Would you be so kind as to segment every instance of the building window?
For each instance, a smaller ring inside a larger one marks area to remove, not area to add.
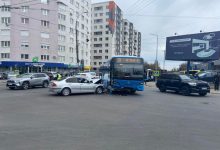
[[[65,31],[66,30],[66,26],[61,24],[58,24],[58,29],[61,31]]]
[[[70,63],[73,63],[74,62],[74,58],[72,57],[70,57]]]
[[[103,21],[103,19],[96,19],[95,18],[94,23],[102,23]]]
[[[102,32],[100,31],[96,32],[94,32],[94,35],[102,35]]]
[[[65,21],[66,19],[66,15],[59,13],[58,14],[58,19]]]
[[[108,47],[109,46],[107,42],[105,45],[105,47]]]
[[[58,35],[58,40],[64,42],[65,42],[66,38],[66,36],[62,35]]]
[[[49,4],[49,0],[41,0],[41,3],[45,4]]]
[[[106,48],[105,53],[108,53],[108,49],[107,50]]]
[[[41,20],[41,26],[46,27],[48,28],[49,26],[49,21],[43,20]]]
[[[29,43],[27,42],[22,42],[21,45],[21,49],[28,49],[29,47]]]
[[[24,37],[28,37],[29,35],[29,31],[28,31],[22,30],[24,31],[20,31],[20,35]]]
[[[46,39],[50,38],[50,34],[46,33],[41,33],[41,38],[45,38]]]
[[[47,9],[41,9],[41,11],[42,15],[47,16],[49,14],[49,10]]]
[[[29,6],[21,6],[22,13],[23,12],[25,13],[29,11]]]
[[[70,18],[70,24],[74,24],[74,19],[72,18]]]
[[[97,38],[94,38],[94,41],[97,41]]]
[[[94,50],[94,53],[97,53],[97,50]]]
[[[65,52],[65,46],[59,45],[58,46],[58,51],[61,52]]]
[[[49,60],[49,55],[41,55],[41,60]]]
[[[99,62],[99,65],[102,65],[102,62]]]
[[[65,56],[60,56],[58,57],[60,62],[65,62]]]
[[[94,29],[97,29],[97,26],[94,26]]]
[[[101,6],[99,7],[94,7],[94,11],[104,10],[103,9],[103,7]]]
[[[70,27],[70,33],[73,34],[74,34],[74,29]]]
[[[106,31],[106,35],[107,34],[110,32]]]
[[[46,44],[41,44],[41,49],[45,50],[49,50],[50,49],[50,45]]]
[[[106,37],[105,40],[108,41],[109,39],[110,38]]]
[[[102,41],[102,38],[99,38],[99,41]]]
[[[108,59],[108,56],[105,56],[105,59]]]
[[[10,53],[1,53],[1,58],[5,59],[10,58]]]
[[[73,43],[74,43],[74,39],[72,38],[70,38],[70,42]]]
[[[9,24],[10,22],[10,17],[2,17],[1,19],[1,23],[5,24]]]
[[[97,65],[97,62],[94,62],[94,65]]]
[[[70,53],[74,53],[74,51],[73,47],[69,47],[69,51]]]
[[[9,12],[10,11],[10,7],[8,6],[2,6],[1,9],[2,12]]]
[[[99,50],[99,53],[102,53],[102,50]]]
[[[102,44],[94,44],[94,47],[102,47]]]
[[[1,47],[10,47],[10,41],[1,41]]]
[[[103,16],[103,13],[100,13],[100,16]]]
[[[94,56],[94,59],[102,59],[102,56]]]
[[[21,59],[29,59],[29,55],[27,54],[21,54]]]

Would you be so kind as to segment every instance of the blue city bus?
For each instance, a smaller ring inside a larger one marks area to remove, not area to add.
[[[102,75],[104,86],[109,92],[116,91],[128,91],[132,93],[134,93],[137,91],[143,91],[144,89],[144,62],[143,58],[136,57],[130,56],[116,56],[111,58],[111,60],[107,62],[104,66],[100,67],[100,70],[99,70]]]

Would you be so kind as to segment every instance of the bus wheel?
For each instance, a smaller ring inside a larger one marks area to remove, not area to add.
[[[136,90],[131,90],[130,92],[131,94],[135,94],[136,92]]]

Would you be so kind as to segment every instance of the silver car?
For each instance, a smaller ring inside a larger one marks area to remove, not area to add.
[[[41,86],[45,88],[49,86],[49,76],[48,76],[44,73],[26,73],[28,74],[23,74],[16,77],[17,78],[12,78],[7,80],[6,86],[11,89],[20,88],[25,89],[25,90],[31,87],[37,86]]]
[[[99,94],[103,93],[104,90],[103,85],[101,81],[101,79],[97,79],[90,81],[86,79],[82,78],[73,77],[69,77],[60,81],[53,81],[50,83],[49,90],[52,93],[56,94],[60,94],[64,96],[67,96],[73,93],[95,93]]]

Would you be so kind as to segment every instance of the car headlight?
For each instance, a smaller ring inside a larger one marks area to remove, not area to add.
[[[193,82],[187,83],[191,86],[197,86],[197,83]]]

